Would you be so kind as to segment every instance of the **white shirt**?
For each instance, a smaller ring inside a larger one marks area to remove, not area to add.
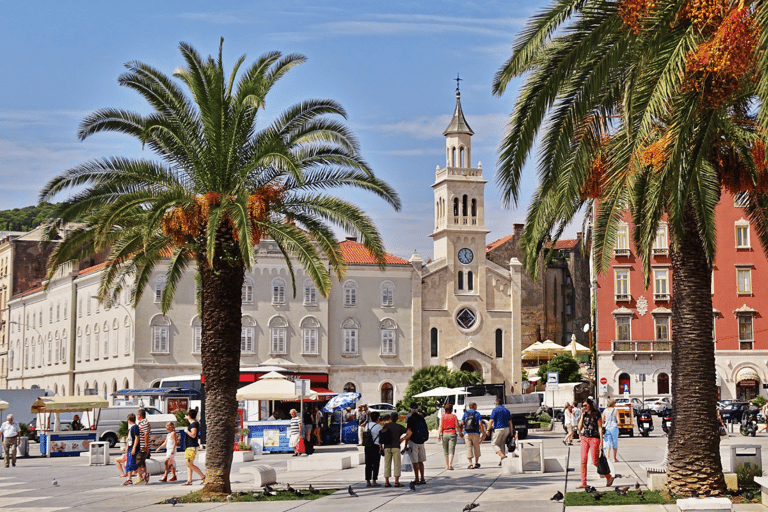
[[[11,423],[5,421],[0,427],[0,432],[4,438],[8,438],[15,437],[19,434],[20,430],[19,424],[15,422]]]

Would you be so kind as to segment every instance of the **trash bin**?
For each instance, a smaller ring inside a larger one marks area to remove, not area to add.
[[[17,457],[29,457],[29,438],[23,436],[19,438],[19,442],[17,450]]]
[[[759,470],[762,470],[761,445],[730,445],[730,451],[731,459],[729,472],[736,473],[739,468],[743,466],[748,465],[755,467]]]

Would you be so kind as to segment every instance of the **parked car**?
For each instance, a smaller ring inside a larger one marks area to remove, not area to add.
[[[367,405],[370,412],[377,411],[381,414],[389,414],[392,412],[397,412],[396,406],[386,403],[375,403]]]
[[[672,403],[671,399],[664,397],[652,397],[650,398],[646,398],[644,402],[644,407],[649,409],[652,413],[660,416],[665,409],[672,407]]]
[[[732,401],[731,403],[725,406],[720,410],[721,416],[724,422],[740,422],[744,411],[749,409],[751,403],[743,401]]]
[[[623,406],[627,404],[631,403],[633,408],[633,413],[637,413],[638,410],[643,408],[643,403],[640,399],[636,398],[620,398],[615,398],[615,406]]]

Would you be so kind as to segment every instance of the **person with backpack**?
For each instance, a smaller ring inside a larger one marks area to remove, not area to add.
[[[370,421],[364,426],[363,437],[362,435],[365,457],[365,471],[366,487],[381,487],[377,482],[379,471],[381,456],[381,441],[380,436],[382,428],[379,422],[380,414],[377,410],[370,413]]]
[[[383,426],[380,435],[381,446],[384,453],[384,467],[385,487],[392,487],[389,481],[391,474],[394,473],[394,487],[404,487],[399,481],[401,474],[401,458],[400,445],[406,433],[406,428],[397,423],[398,417],[397,411],[390,414],[390,421]]]
[[[465,439],[466,452],[469,463],[468,469],[475,469],[480,468],[479,460],[481,453],[480,446],[481,440],[486,436],[485,427],[483,423],[481,414],[476,410],[477,406],[476,402],[470,402],[466,411],[462,419],[463,433],[459,434]],[[473,456],[476,461],[473,466]]]
[[[410,413],[406,421],[406,425],[407,431],[405,440],[407,441],[410,452],[410,457],[414,468],[415,478],[414,483],[418,485],[422,484],[426,484],[424,473],[424,464],[426,460],[426,452],[424,444],[429,438],[429,430],[425,420],[418,410],[418,404],[412,403],[410,406]]]

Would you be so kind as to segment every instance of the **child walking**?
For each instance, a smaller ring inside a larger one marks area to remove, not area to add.
[[[175,424],[169,421],[166,425],[166,429],[168,433],[165,440],[156,450],[156,452],[164,447],[166,448],[165,471],[163,476],[160,481],[162,482],[169,481],[177,481],[175,460],[174,457],[176,449],[178,445],[178,436],[175,430]],[[168,477],[169,471],[173,475],[169,480]]]

